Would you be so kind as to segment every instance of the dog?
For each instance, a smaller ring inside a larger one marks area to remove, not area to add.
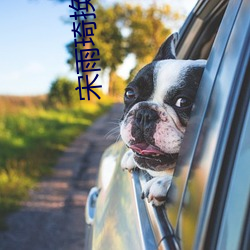
[[[147,197],[149,202],[157,206],[164,204],[166,200],[167,193],[171,183],[179,152],[195,97],[204,68],[206,64],[206,60],[182,60],[176,59],[175,47],[178,40],[178,33],[174,33],[163,43],[152,62],[141,69],[125,89],[124,100],[125,108],[120,124],[120,133],[122,139],[129,149],[122,158],[121,167],[130,171],[136,167],[147,171],[152,178],[142,188],[142,198]]]

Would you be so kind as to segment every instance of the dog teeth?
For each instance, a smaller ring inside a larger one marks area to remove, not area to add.
[[[161,155],[159,154],[152,154],[153,157],[157,157]]]
[[[161,154],[157,154],[145,155],[140,154],[137,152],[135,152],[135,154],[141,157],[145,157],[146,158],[148,157],[151,158],[149,157],[154,158],[161,156]]]

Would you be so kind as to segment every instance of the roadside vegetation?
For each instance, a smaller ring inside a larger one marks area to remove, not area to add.
[[[4,229],[5,225],[4,220],[7,214],[17,209],[20,205],[28,196],[28,192],[42,176],[49,175],[52,171],[52,166],[55,164],[58,157],[69,143],[93,123],[94,120],[111,106],[112,102],[110,98],[106,97],[101,94],[101,100],[85,101],[79,101],[79,98],[74,91],[73,83],[65,79],[57,79],[52,85],[51,90],[48,96],[24,97],[4,96],[0,96],[0,198],[0,229]]]

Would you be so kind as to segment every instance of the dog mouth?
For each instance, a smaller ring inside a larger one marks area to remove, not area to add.
[[[154,162],[161,165],[162,164],[168,164],[173,163],[177,160],[178,154],[179,153],[174,153],[172,154],[163,152],[155,146],[145,143],[139,143],[131,145],[130,146],[130,147],[133,151],[135,154],[135,156],[142,160],[148,160],[152,163]]]

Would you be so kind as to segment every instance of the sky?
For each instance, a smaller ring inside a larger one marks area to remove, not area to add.
[[[68,64],[66,62],[69,57],[66,47],[66,44],[73,40],[73,35],[70,24],[66,24],[64,20],[68,19],[69,11],[68,3],[56,3],[49,0],[2,0],[0,11],[0,32],[1,36],[0,43],[0,95],[38,95],[48,93],[52,82],[58,77],[65,76],[72,79],[77,79],[77,75],[75,71],[71,71]],[[165,3],[173,3],[178,7],[187,12],[194,4],[195,0],[166,0]],[[120,74],[126,76],[127,72],[123,72],[126,67],[121,67]],[[104,3],[111,4],[114,0],[103,0]],[[158,2],[157,4],[162,1],[140,1],[146,3]],[[135,2],[130,0],[124,0],[121,2]],[[129,59],[125,61],[129,63]]]

